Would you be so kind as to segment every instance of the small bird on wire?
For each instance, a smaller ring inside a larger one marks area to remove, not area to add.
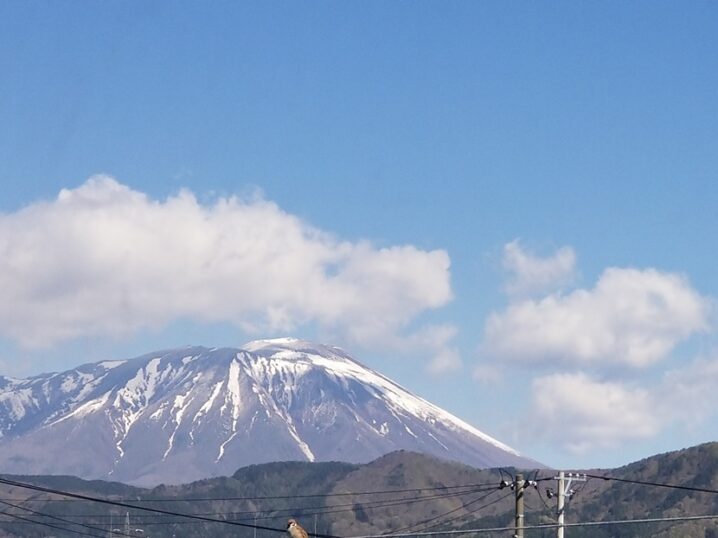
[[[308,534],[306,530],[294,519],[289,519],[288,521],[287,532],[291,538],[308,538]]]

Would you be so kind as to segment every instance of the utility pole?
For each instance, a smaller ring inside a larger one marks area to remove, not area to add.
[[[515,531],[514,538],[523,538],[524,534],[524,494],[525,486],[523,474],[518,473],[514,482],[515,500]]]
[[[565,500],[575,494],[571,487],[572,482],[577,481],[586,482],[586,474],[571,473],[565,474],[564,471],[560,471],[558,477],[554,477],[558,481],[557,488],[557,521],[558,525],[557,530],[557,538],[564,538],[564,527],[565,505]]]
[[[564,486],[564,482],[565,478],[564,471],[560,471],[557,479],[558,481],[557,487],[558,487],[557,511],[558,521],[557,534],[557,538],[564,538],[564,507],[565,503]]]

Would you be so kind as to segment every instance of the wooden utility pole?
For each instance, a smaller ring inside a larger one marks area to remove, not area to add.
[[[523,538],[524,534],[524,494],[525,486],[523,474],[518,473],[514,482],[515,498],[515,531],[514,538]]]

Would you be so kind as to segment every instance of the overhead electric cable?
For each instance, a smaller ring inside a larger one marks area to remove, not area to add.
[[[585,522],[557,524],[526,525],[522,527],[525,530],[539,530],[554,529],[560,527],[589,527],[610,525],[633,524],[692,521],[718,519],[718,514],[695,516],[682,516],[662,518],[655,518]],[[513,526],[508,526],[504,527],[479,528],[455,530],[401,533],[393,534],[362,535],[346,537],[347,538],[400,538],[420,536],[429,536],[450,535],[473,534],[489,532],[495,532],[512,531],[517,528]]]
[[[364,503],[354,503],[344,506],[351,506],[351,508],[332,509],[333,506],[326,507],[329,509],[319,509],[315,511],[306,511],[306,509],[298,508],[292,512],[298,516],[324,515],[355,511],[357,506],[364,510],[372,510],[394,506],[409,505],[434,500],[443,499],[475,493],[477,491],[468,491],[464,492],[405,499],[394,499],[382,501],[372,501]],[[244,518],[238,518],[239,521],[245,520],[260,519],[264,520],[269,519],[274,519],[285,516],[278,515],[270,515],[254,518],[248,516]],[[287,512],[287,509],[282,509],[281,512]]]
[[[25,511],[37,516],[44,517],[72,525],[78,526],[92,530],[99,531],[105,533],[105,529],[70,520],[54,515],[37,511],[32,509],[9,503],[0,500],[0,504],[16,509]],[[124,536],[134,538],[134,536],[121,532],[116,532],[112,531],[112,533],[118,536]],[[9,512],[5,512],[5,514],[9,514]]]
[[[546,511],[548,511],[552,520],[555,519],[555,509],[547,504],[541,492],[540,488],[536,488],[540,499],[545,508]]]
[[[76,525],[94,531],[107,532],[103,529],[75,521],[69,520],[55,515],[42,512],[14,504],[9,503],[1,500],[0,503],[18,510],[23,510],[37,516],[44,517],[72,525]],[[112,534],[119,536],[125,536],[131,538],[136,538],[134,535],[112,530]],[[4,513],[9,514],[9,511]]]
[[[428,496],[399,499],[391,499],[358,503],[345,503],[333,505],[306,507],[293,507],[274,510],[240,511],[208,512],[192,513],[192,515],[203,516],[234,516],[241,514],[247,517],[232,517],[232,521],[245,521],[278,519],[292,515],[303,516],[322,515],[354,511],[356,506],[368,510],[392,506],[414,504],[434,500],[451,498],[479,492],[486,490],[471,490],[473,491],[447,493]],[[96,519],[113,517],[109,515],[77,514],[68,517]],[[134,517],[138,518],[166,517],[160,514],[147,514]],[[154,523],[142,519],[142,524]],[[264,516],[256,516],[256,514],[271,514]]]
[[[600,479],[608,481],[614,481],[633,484],[668,488],[696,492],[705,493],[718,494],[718,490],[714,489],[696,487],[652,482],[620,478],[603,475],[598,475],[586,474],[585,476],[592,478]]]
[[[212,497],[194,498],[146,498],[142,499],[132,498],[117,498],[118,502],[175,502],[179,501],[196,502],[229,501],[274,500],[304,498],[318,498],[331,497],[376,495],[398,493],[408,493],[426,491],[448,490],[453,489],[469,489],[492,486],[496,483],[486,483],[427,487],[402,489],[328,493],[289,495],[265,496]],[[10,498],[8,499],[0,499],[12,502],[71,502],[76,501],[71,499],[20,499]]]
[[[465,514],[460,514],[458,515],[443,521],[439,521],[428,527],[417,529],[418,532],[422,532],[434,529],[440,526],[449,524],[473,514],[481,510],[498,503],[511,496],[513,496],[513,492],[508,492],[508,493],[500,497],[478,507],[474,508]],[[480,501],[488,497],[488,495],[476,500],[476,502]],[[475,503],[471,503],[467,503],[465,507]],[[448,512],[445,516],[452,512]]]
[[[106,538],[104,534],[100,535],[79,531],[56,525],[49,523],[37,521],[14,514],[7,512],[5,512],[0,515],[6,516],[25,522],[30,523],[68,532],[82,536],[87,536],[95,538]]]
[[[486,498],[499,490],[495,488],[486,494],[467,502],[461,504],[461,505],[443,513],[413,524],[402,527],[386,534],[391,534],[399,532],[403,532],[411,530],[414,531],[418,528],[420,529],[427,524],[454,513]]]
[[[219,523],[284,533],[284,529],[246,524],[234,521],[216,519],[170,511],[140,506],[74,493],[4,479],[0,479],[0,483],[12,486],[99,503],[166,515],[172,515],[180,517],[213,523]],[[690,521],[718,519],[718,514],[711,515],[637,519],[574,523],[534,525],[523,526],[524,530],[542,530],[560,527],[583,527],[613,525]],[[516,527],[486,528],[438,531],[384,534],[355,536],[348,538],[397,538],[413,536],[444,535],[455,535],[475,533],[509,531]],[[14,514],[4,513],[9,517],[83,535],[92,536],[96,538],[105,537],[64,528],[43,522],[37,522]],[[682,489],[699,490],[712,493],[717,491],[662,484],[633,481],[646,485],[652,485]],[[310,533],[308,535],[320,538],[340,538],[336,536]],[[592,475],[593,478],[611,478]]]
[[[245,523],[234,521],[218,519],[153,508],[136,505],[74,493],[8,480],[0,478],[0,482],[7,485],[45,492],[98,503],[132,509],[199,520],[214,523],[219,523],[242,527],[281,533],[286,533],[285,529]],[[339,538],[334,536],[314,533],[307,533],[311,536],[318,538]]]

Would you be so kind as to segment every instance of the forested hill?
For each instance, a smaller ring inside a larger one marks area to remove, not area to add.
[[[78,500],[60,501],[56,495],[3,485],[0,489],[4,513],[0,518],[0,536],[26,537],[86,535],[104,537],[114,528],[116,537],[122,537],[129,514],[130,534],[164,538],[194,536],[265,538],[283,535],[288,517],[296,517],[310,533],[347,537],[369,534],[505,527],[514,524],[514,492],[510,486],[500,487],[501,481],[511,482],[516,476],[516,469],[481,470],[409,452],[395,452],[366,464],[287,462],[248,466],[237,471],[233,476],[203,480],[183,485],[141,489],[108,482],[85,481],[70,477],[4,477],[13,480],[163,511],[163,514]],[[678,517],[718,514],[718,443],[711,443],[675,452],[659,455],[613,470],[587,470],[588,481],[571,484],[575,492],[566,506],[566,523]],[[718,518],[687,522],[625,524],[566,528],[566,537],[718,537]],[[538,482],[525,490],[526,526],[555,523],[555,497],[549,498],[546,489],[556,490],[555,472],[523,470],[525,476]],[[526,529],[526,537],[555,537],[555,529]],[[507,531],[480,534],[484,536],[508,536]],[[216,519],[236,523],[214,523],[196,518]]]

